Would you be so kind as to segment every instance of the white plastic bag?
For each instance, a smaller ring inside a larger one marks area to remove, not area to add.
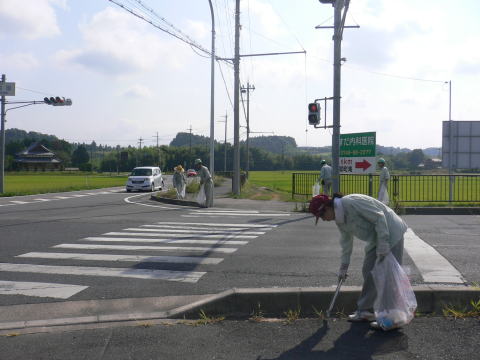
[[[381,326],[383,330],[390,330],[407,324],[413,319],[417,304],[416,298],[407,275],[392,253],[389,253],[383,261],[378,261],[371,272],[376,287],[377,295],[374,305],[374,311],[377,323]]]
[[[312,197],[314,197],[320,194],[320,186],[319,182],[316,182],[312,187]]]
[[[389,203],[389,196],[388,191],[386,185],[382,184],[380,187],[378,195],[378,200],[386,205],[390,204]]]
[[[197,203],[201,206],[205,206],[206,202],[206,197],[204,187],[204,185],[202,184],[199,191],[197,195]]]

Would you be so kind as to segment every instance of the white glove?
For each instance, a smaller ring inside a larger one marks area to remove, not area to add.
[[[348,276],[347,273],[349,265],[350,264],[341,264],[338,274],[338,280],[346,280],[347,276]]]
[[[376,251],[377,257],[380,261],[384,259],[386,255],[390,252],[390,245],[385,241],[380,241],[377,245],[377,247]]]

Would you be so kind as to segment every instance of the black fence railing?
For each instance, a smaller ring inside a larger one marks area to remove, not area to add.
[[[389,184],[389,193],[391,198],[401,203],[416,202],[447,202],[480,203],[480,175],[392,175]],[[342,175],[340,177],[340,191],[344,194],[358,193],[376,197],[379,185],[379,179],[378,175]],[[319,173],[292,173],[292,196],[299,195],[312,196],[312,186],[318,181]]]

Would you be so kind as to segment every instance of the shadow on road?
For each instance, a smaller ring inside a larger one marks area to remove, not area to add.
[[[314,350],[315,347],[320,348],[326,348],[328,344],[321,344],[321,342],[327,334],[329,329],[327,320],[325,320],[322,327],[309,337],[293,348],[283,353],[278,357],[270,360],[279,360],[300,359],[304,360],[315,359],[348,360],[368,360],[373,359],[372,356],[392,353],[402,351],[408,349],[408,337],[401,330],[388,332],[370,330],[369,325],[364,323],[360,324],[351,324],[350,328],[336,339],[333,343],[333,347],[327,350]],[[258,357],[257,360],[266,360],[266,358]]]

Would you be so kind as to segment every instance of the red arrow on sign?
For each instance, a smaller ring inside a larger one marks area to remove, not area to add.
[[[364,170],[362,171],[364,171],[370,167],[371,165],[372,164],[368,162],[368,161],[364,159],[362,162],[356,162],[355,164],[355,168],[359,168]]]

